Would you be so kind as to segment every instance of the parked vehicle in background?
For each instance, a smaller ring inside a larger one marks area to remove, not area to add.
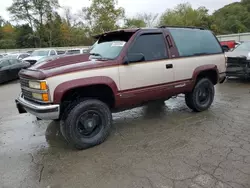
[[[27,111],[41,119],[61,119],[60,127],[62,134],[71,145],[78,149],[85,149],[102,143],[108,136],[111,130],[112,122],[112,112],[120,111],[142,105],[148,102],[156,100],[166,100],[181,93],[185,94],[185,100],[188,107],[194,111],[200,112],[208,109],[213,102],[215,92],[214,85],[225,82],[226,59],[223,51],[216,37],[208,30],[197,28],[189,28],[162,27],[149,29],[128,29],[109,32],[96,36],[97,42],[89,53],[64,57],[36,65],[19,73],[22,92],[15,102],[20,113]]]
[[[61,55],[65,54],[66,51],[64,50],[57,50],[57,55]]]
[[[225,52],[230,51],[230,50],[235,48],[235,47],[238,43],[236,41],[232,40],[228,41],[221,41],[220,43]]]
[[[69,55],[80,54],[88,53],[89,52],[88,48],[83,48],[81,49],[70,49],[65,52],[65,55]]]
[[[15,53],[7,55],[3,58],[12,59],[20,59],[21,60],[25,58],[30,56],[30,54],[26,53]]]
[[[10,54],[8,53],[2,53],[1,55],[0,53],[0,58],[2,58]]]
[[[16,79],[18,79],[18,74],[21,69],[29,68],[30,64],[31,63],[27,62],[17,59],[12,59],[2,58],[4,59],[0,59],[0,83],[2,83]]]
[[[233,51],[229,52],[226,53],[227,59],[227,68],[226,73],[228,77],[236,77],[243,78],[245,79],[250,78],[250,41],[245,41],[236,47]]]
[[[32,50],[27,51],[26,53],[30,54],[34,51]]]
[[[25,61],[31,62],[29,63],[32,65],[33,65],[39,60],[44,57],[57,55],[57,51],[54,49],[41,49],[33,51],[29,57],[22,59]]]
[[[35,64],[36,65],[39,63],[41,63],[49,61],[55,60],[61,57],[65,56],[64,53],[63,55],[59,55],[51,56],[44,57],[38,60]]]

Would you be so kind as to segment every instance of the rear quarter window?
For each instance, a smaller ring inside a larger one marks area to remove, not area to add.
[[[174,40],[179,52],[179,55],[183,57],[184,56],[192,56],[203,55],[216,54],[223,53],[222,49],[219,43],[211,31],[207,30],[194,29],[176,28],[170,28],[167,30],[169,30]]]

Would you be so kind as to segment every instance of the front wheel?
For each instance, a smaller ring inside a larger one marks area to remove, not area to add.
[[[185,100],[188,107],[193,110],[197,112],[205,111],[206,110],[210,107],[213,102],[215,93],[213,83],[207,78],[202,78],[196,83],[195,87],[192,92],[186,94],[185,96]]]
[[[98,100],[91,99],[89,100],[85,100],[79,103],[71,109],[69,113],[65,119],[63,124],[61,124],[61,131],[63,128],[63,135],[70,144],[77,149],[86,149],[93,146],[98,145],[105,141],[109,134],[111,130],[112,122],[112,115],[108,106],[104,103]]]

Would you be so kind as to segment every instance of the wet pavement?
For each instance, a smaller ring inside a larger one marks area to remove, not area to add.
[[[226,83],[216,87],[216,96],[214,104],[208,111],[201,113],[191,112],[185,105],[183,96],[161,103],[153,103],[149,105],[113,115],[114,121],[113,132],[105,143],[93,148],[82,151],[72,150],[64,141],[59,131],[58,122],[44,121],[38,121],[32,116],[27,114],[19,115],[15,108],[14,100],[20,90],[18,82],[12,82],[0,86],[0,147],[0,188],[34,188],[38,187],[51,188],[90,188],[202,188],[250,188],[250,82],[244,82],[236,80],[231,80]]]

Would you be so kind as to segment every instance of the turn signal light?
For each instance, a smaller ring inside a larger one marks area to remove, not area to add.
[[[46,82],[41,82],[40,85],[40,89],[42,90],[46,90],[47,89],[47,85]]]
[[[43,93],[42,96],[42,100],[46,102],[49,101],[49,97],[48,93]]]

